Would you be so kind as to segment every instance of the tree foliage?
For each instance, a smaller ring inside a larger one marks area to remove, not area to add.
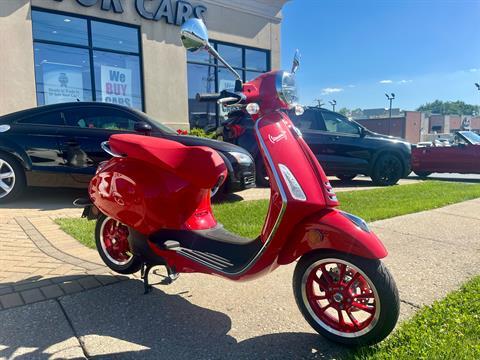
[[[451,115],[469,115],[480,114],[480,106],[467,104],[462,101],[446,101],[436,100],[430,103],[427,103],[417,108],[417,111],[420,111],[429,113]]]

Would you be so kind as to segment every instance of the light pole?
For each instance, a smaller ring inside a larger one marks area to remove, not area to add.
[[[337,103],[336,100],[333,100],[328,102],[332,105],[332,109],[334,113],[335,111],[335,107]]]
[[[323,99],[316,99],[313,101],[316,101],[318,105],[317,104],[317,108],[318,106],[319,108],[323,106],[324,104],[322,100]]]
[[[388,135],[392,135],[390,134],[391,130],[392,112],[392,102],[395,98],[395,94],[393,93],[389,94],[385,93],[386,96],[389,101],[389,120],[388,131]]]
[[[475,83],[475,85],[480,92],[480,84],[479,83]]]

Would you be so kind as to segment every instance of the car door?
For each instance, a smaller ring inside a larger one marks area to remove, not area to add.
[[[328,147],[329,140],[328,138],[329,134],[325,130],[324,122],[322,117],[320,111],[312,108],[306,108],[304,113],[301,115],[297,115],[293,112],[289,112],[289,116],[295,125],[301,132],[303,137],[327,174],[330,173],[332,163],[331,154]]]
[[[66,165],[59,148],[59,129],[64,126],[64,119],[60,111],[37,112],[15,121],[10,131],[8,140],[22,147],[30,159],[32,166],[32,173],[28,173],[30,184],[42,186],[45,183],[59,185],[65,185],[65,181],[68,177]]]
[[[72,108],[64,111],[64,114],[67,126],[63,132],[60,147],[71,175],[75,181],[82,183],[88,183],[94,174],[99,163],[103,161],[107,160],[111,157],[101,149],[101,143],[108,140],[111,135],[119,133],[133,133],[135,124],[139,120],[133,115],[128,112],[113,108],[105,107],[88,106],[89,107]]]
[[[325,130],[328,134],[328,150],[332,164],[331,166],[335,174],[364,174],[368,173],[368,167],[371,154],[369,147],[369,142],[366,138],[362,136],[362,132],[359,126],[342,115],[331,111],[324,110],[321,112],[324,122]]]

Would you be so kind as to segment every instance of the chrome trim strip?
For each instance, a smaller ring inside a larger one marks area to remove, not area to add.
[[[180,252],[177,254],[188,258],[209,268],[211,268],[221,273],[232,276],[241,275],[248,271],[256,262],[266,249],[274,236],[280,224],[287,207],[287,197],[279,175],[266,145],[259,131],[259,122],[264,118],[261,118],[255,122],[255,132],[261,147],[269,164],[279,189],[282,200],[282,205],[279,214],[270,234],[268,236],[263,246],[245,267],[236,272],[229,272],[221,270],[214,266],[204,261],[192,258],[186,254]]]
[[[101,143],[101,148],[108,154],[114,157],[121,158],[125,157],[124,155],[118,154],[114,152],[110,149],[108,141],[105,141]]]

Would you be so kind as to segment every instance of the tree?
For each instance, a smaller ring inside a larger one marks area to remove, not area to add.
[[[433,102],[427,103],[417,108],[417,111],[440,114],[445,115],[472,115],[480,113],[480,106],[467,104],[462,101],[446,101],[436,100]]]
[[[351,112],[348,108],[344,107],[340,109],[339,108],[338,113],[339,113],[345,116],[349,116],[349,115]]]

